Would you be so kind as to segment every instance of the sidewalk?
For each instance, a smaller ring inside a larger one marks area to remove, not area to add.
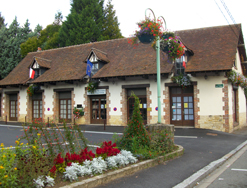
[[[201,188],[228,187],[247,187],[247,177],[246,179],[247,173],[247,145],[244,147],[237,153],[227,161],[220,167],[213,172],[208,176],[201,181],[197,183],[197,184],[196,188]]]

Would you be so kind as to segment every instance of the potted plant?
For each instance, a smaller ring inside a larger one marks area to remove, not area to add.
[[[84,116],[84,111],[82,107],[82,109],[78,109],[75,107],[73,111],[74,117],[78,119],[79,118],[83,116]]]
[[[227,73],[228,80],[234,85],[242,87],[243,89],[247,88],[247,78],[239,73],[238,73],[234,71],[231,71]]]
[[[87,86],[87,90],[92,93],[94,93],[97,88],[99,83],[98,82],[90,81]]]
[[[187,86],[190,86],[191,85],[191,81],[189,76],[188,75],[180,74],[181,75],[171,77],[171,81],[178,84],[178,85],[183,87],[183,88]]]
[[[27,92],[28,95],[31,96],[34,94],[34,90],[33,85],[32,85],[28,87]]]
[[[177,36],[173,37],[169,37],[168,39],[166,38],[161,38],[160,46],[162,51],[166,52],[167,54],[168,52],[169,57],[173,59],[174,61],[176,58],[180,58],[184,53],[185,47],[179,39],[179,37]]]
[[[163,31],[162,38],[165,39],[169,39],[169,37],[173,37],[174,38],[175,37],[175,33],[171,31],[165,31],[164,33]]]
[[[154,41],[155,37],[161,37],[162,34],[161,29],[161,24],[159,20],[157,21],[151,20],[150,18],[146,18],[146,19],[138,23],[137,23],[139,27],[139,30],[136,31],[133,39],[130,39],[130,43],[134,44],[138,43],[138,39],[141,43],[147,44],[152,43],[150,42]]]
[[[40,86],[36,85],[30,85],[27,90],[27,94],[30,96],[34,96],[33,95],[35,92],[36,91],[40,89]]]

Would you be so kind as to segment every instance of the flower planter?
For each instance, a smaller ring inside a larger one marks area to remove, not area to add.
[[[165,39],[169,39],[170,35],[163,35],[162,38]]]
[[[164,46],[161,50],[166,53],[169,51],[169,46],[167,45],[168,46]]]
[[[150,34],[141,34],[143,35],[139,35],[138,38],[141,43],[148,44],[153,42],[154,38],[154,36]]]

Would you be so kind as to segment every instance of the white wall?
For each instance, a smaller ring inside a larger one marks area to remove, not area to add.
[[[85,108],[84,102],[85,98],[84,100],[85,89],[85,86],[87,85],[83,84],[79,83],[81,84],[76,85],[75,83],[74,85],[74,89],[75,99],[74,97],[75,102],[75,106],[73,107],[72,108],[76,107],[77,104],[82,104],[83,108]]]
[[[215,88],[215,84],[222,84],[222,80],[224,80],[226,79],[222,76],[208,76],[207,80],[203,77],[192,77],[191,80],[193,81],[197,81],[197,88],[199,89],[199,93],[198,95],[199,101],[198,105],[200,109],[198,115],[206,116],[207,115],[224,115],[223,107],[224,105],[222,99],[224,96],[223,91],[222,93],[222,88]]]
[[[152,109],[151,114],[153,116],[158,115],[157,111],[155,111],[155,109],[158,105],[157,104],[157,83],[153,78],[151,79],[144,80],[126,81],[116,81],[114,82],[110,81],[106,82],[102,82],[101,81],[100,86],[105,86],[105,85],[109,86],[110,98],[111,103],[110,103],[109,107],[111,108],[110,115],[115,115],[119,116],[123,114],[122,113],[121,110],[122,106],[121,102],[122,98],[121,94],[122,90],[122,85],[129,85],[146,84],[150,84],[151,97],[152,101],[151,108]],[[163,92],[164,88],[164,80],[161,84],[161,104],[164,98]],[[117,109],[117,111],[112,110],[115,106]],[[162,104],[162,108],[163,110],[163,106]]]
[[[241,74],[243,74],[242,70],[240,57],[239,52],[238,50],[237,50],[235,58],[235,64],[236,66],[232,68],[233,70]]]
[[[28,88],[23,88],[19,91],[20,101],[19,99],[20,105],[20,109],[19,113],[22,114],[27,114],[27,104],[26,106],[27,100],[27,91],[26,89]]]

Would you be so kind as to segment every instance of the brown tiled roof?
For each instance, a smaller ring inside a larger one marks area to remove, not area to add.
[[[241,26],[239,23],[238,25],[211,27],[206,28],[177,31],[178,34],[186,45],[189,48],[193,50],[194,54],[189,61],[186,68],[186,72],[211,71],[229,70],[232,68],[235,58],[237,46],[238,45],[239,35],[241,30]]]
[[[50,82],[72,80],[81,80],[86,74],[86,65],[85,60],[93,49],[99,59],[108,62],[92,77],[96,78],[124,76],[130,76],[150,74],[156,74],[156,53],[150,45],[145,44],[141,44],[135,49],[129,44],[127,38],[122,39],[117,39],[79,45],[55,49],[38,52],[29,53],[6,78],[0,81],[0,85],[13,85],[24,84],[28,81],[29,83]],[[187,48],[191,49],[194,53],[187,65],[186,72],[229,70],[231,69],[235,58],[239,34],[242,26],[238,25],[239,29],[235,27],[224,26],[178,31],[178,33]],[[39,64],[48,68],[49,68],[44,74],[32,81],[29,80],[29,67],[34,58],[35,56]],[[165,53],[161,52],[161,63],[161,73],[170,73],[173,67],[173,65],[167,62],[167,57]],[[233,33],[232,29],[234,30],[237,36]]]
[[[40,66],[46,68],[51,68],[51,60],[44,59],[39,57],[35,57],[35,59],[39,65]]]
[[[92,49],[95,54],[99,59],[108,63],[109,62],[111,61],[107,58],[107,54],[97,49],[94,48]]]

